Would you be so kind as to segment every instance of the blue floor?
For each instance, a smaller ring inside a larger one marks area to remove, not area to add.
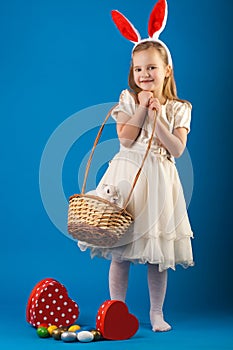
[[[196,316],[190,315],[188,316],[174,315],[173,323],[173,330],[165,333],[155,333],[151,331],[150,325],[146,324],[141,324],[139,330],[131,339],[124,341],[103,341],[87,343],[64,343],[61,341],[56,341],[52,338],[42,339],[37,336],[35,329],[27,324],[22,313],[18,312],[13,313],[12,311],[5,308],[1,308],[0,337],[0,349],[3,350],[18,349],[16,350],[59,349],[90,348],[95,350],[102,349],[111,349],[130,350],[128,349],[140,350],[144,349],[149,350],[172,350],[176,349],[183,350],[205,350],[209,349],[214,350],[233,350],[233,316],[227,315]]]

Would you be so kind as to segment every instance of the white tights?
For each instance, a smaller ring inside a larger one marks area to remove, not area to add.
[[[163,314],[163,305],[165,297],[167,284],[167,271],[159,272],[158,265],[148,264],[148,284],[150,299],[150,318],[153,331],[167,331],[171,329],[171,327],[168,323],[164,321]],[[128,285],[128,279],[130,263],[129,261],[118,262],[113,260],[111,263],[109,273],[109,284],[110,296],[112,300],[120,300],[125,302],[127,289]]]
[[[130,262],[127,261],[119,262],[112,260],[110,267],[109,274],[109,284],[110,298],[113,300],[119,300],[125,302],[127,289],[128,285],[128,278],[129,272]]]
[[[163,314],[163,306],[166,292],[167,284],[167,269],[159,273],[158,265],[148,264],[148,283],[150,299],[150,318],[153,331],[167,331],[171,329],[171,327],[168,323],[164,321]]]

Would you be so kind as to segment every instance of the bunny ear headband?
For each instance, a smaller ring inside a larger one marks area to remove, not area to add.
[[[111,15],[112,13],[112,19],[122,35],[127,39],[135,44],[133,50],[140,43],[146,41],[154,41],[160,43],[165,49],[167,53],[168,57],[168,61],[169,65],[173,66],[170,52],[168,48],[159,38],[160,33],[162,32],[165,27],[167,19],[167,4],[166,0],[158,0],[153,9],[150,15],[148,26],[148,30],[149,38],[145,39],[141,39],[140,34],[128,19],[122,14],[116,10],[112,10]]]

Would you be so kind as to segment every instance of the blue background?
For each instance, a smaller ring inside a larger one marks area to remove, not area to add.
[[[80,323],[93,323],[100,304],[108,297],[108,274],[109,262],[101,259],[91,260],[87,253],[81,253],[74,242],[60,233],[50,220],[43,206],[39,185],[39,170],[41,157],[47,141],[53,132],[66,118],[83,109],[98,104],[117,101],[120,91],[126,87],[132,45],[119,34],[111,20],[110,11],[115,8],[123,12],[133,23],[143,37],[147,37],[147,18],[155,2],[112,0],[104,2],[93,0],[81,2],[70,0],[10,1],[0,1],[0,21],[1,131],[1,265],[0,312],[2,341],[6,341],[6,346],[28,348],[41,344],[25,320],[25,309],[28,297],[35,284],[43,278],[52,277],[63,283],[67,288],[71,297],[77,301],[81,309]],[[191,101],[193,106],[192,131],[189,136],[188,147],[194,170],[194,191],[189,209],[189,213],[195,236],[193,243],[196,266],[187,270],[178,267],[176,272],[169,271],[169,282],[165,307],[167,318],[174,327],[174,333],[170,332],[167,338],[157,335],[163,349],[175,340],[181,349],[183,338],[188,342],[198,330],[203,331],[209,327],[208,340],[203,332],[199,348],[206,342],[205,348],[212,348],[216,344],[211,332],[216,335],[215,329],[222,330],[220,344],[222,349],[233,348],[233,339],[226,330],[232,328],[233,313],[232,250],[233,239],[232,230],[232,118],[233,100],[231,96],[232,84],[232,17],[233,5],[231,1],[225,1],[223,7],[216,1],[200,1],[170,0],[167,26],[160,38],[169,45],[174,60],[175,74],[179,96]],[[131,311],[138,316],[142,324],[148,323],[149,305],[145,266],[132,266],[127,302]],[[75,177],[70,175],[78,166],[74,153],[64,163],[64,187],[67,196],[79,191]],[[90,150],[90,137],[82,140],[82,150]],[[146,343],[151,332],[142,331],[139,341]],[[9,335],[13,324],[17,325],[16,336],[11,339]],[[108,137],[115,138],[115,129],[110,127]]]

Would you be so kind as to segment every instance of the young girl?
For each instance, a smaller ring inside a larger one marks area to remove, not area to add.
[[[105,183],[116,186],[125,200],[130,190],[135,175],[142,162],[152,130],[153,121],[156,117],[156,128],[149,154],[145,162],[127,209],[134,217],[133,232],[121,241],[119,245],[112,248],[94,247],[79,241],[80,250],[90,248],[92,257],[97,256],[111,259],[109,275],[109,286],[111,299],[125,301],[128,283],[128,277],[130,262],[146,264],[148,269],[148,283],[150,299],[150,318],[153,331],[168,331],[172,327],[164,320],[163,307],[167,284],[167,268],[175,269],[175,265],[180,264],[185,267],[194,265],[190,238],[193,236],[188,217],[182,188],[173,157],[180,157],[186,147],[187,135],[190,130],[191,106],[189,102],[178,99],[176,92],[176,87],[167,49],[159,41],[145,40],[136,45],[133,51],[129,77],[129,84],[131,91],[125,90],[121,93],[119,103],[111,113],[117,124],[117,131],[120,143],[120,150],[113,159],[98,186]]]

